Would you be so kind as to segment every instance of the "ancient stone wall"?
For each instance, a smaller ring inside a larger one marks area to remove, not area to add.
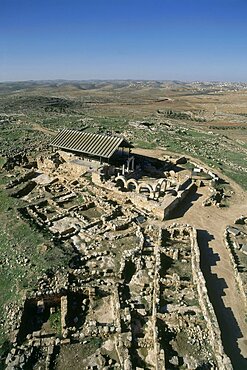
[[[232,249],[229,238],[229,234],[226,229],[224,236],[224,242],[227,249],[229,253],[229,257],[233,268],[234,274],[238,288],[242,295],[244,300],[245,306],[245,310],[247,307],[247,294],[246,287],[242,279],[241,274],[238,269],[238,266],[236,262],[233,254]]]
[[[211,345],[214,351],[219,369],[224,370],[228,370],[233,369],[230,360],[225,353],[223,347],[221,339],[221,334],[220,330],[214,310],[208,296],[208,294],[205,280],[200,268],[200,252],[199,247],[197,241],[197,235],[196,231],[193,227],[190,234],[191,244],[191,258],[193,277],[194,282],[197,286],[199,302],[207,324],[211,338]]]

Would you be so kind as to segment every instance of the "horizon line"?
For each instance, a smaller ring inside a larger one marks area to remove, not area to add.
[[[15,83],[36,82],[122,82],[120,81],[127,82],[132,82],[130,81],[137,82],[166,82],[199,83],[232,83],[236,84],[239,83],[243,84],[247,84],[247,81],[241,81],[243,80],[238,81],[234,80],[231,81],[227,80],[191,80],[169,79],[142,79],[120,78],[116,78],[114,79],[110,78],[100,79],[102,78],[96,79],[95,78],[89,79],[69,79],[58,78],[54,79],[38,79],[16,80],[0,80],[0,83]]]

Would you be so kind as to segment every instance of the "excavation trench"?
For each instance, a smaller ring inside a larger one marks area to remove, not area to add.
[[[201,262],[200,260],[201,269],[203,273],[208,291],[209,298],[213,306],[221,332],[222,342],[226,353],[229,357],[232,363],[234,369],[243,370],[247,368],[247,359],[242,356],[238,345],[238,341],[246,333],[242,333],[240,329],[237,321],[231,308],[225,306],[224,299],[225,294],[224,290],[228,288],[228,286],[224,278],[219,278],[216,273],[212,273],[212,267],[216,265],[220,260],[220,257],[218,253],[214,253],[213,249],[209,247],[209,242],[215,238],[206,231],[204,230],[198,230],[198,240],[201,256]]]

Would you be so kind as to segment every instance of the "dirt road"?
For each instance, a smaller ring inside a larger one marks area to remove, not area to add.
[[[37,123],[36,123],[32,124],[33,131],[34,130],[36,130],[44,133],[50,135],[56,135],[57,132],[53,130],[46,128]]]
[[[194,199],[188,199],[184,206],[168,223],[177,222],[187,223],[195,227],[198,233],[198,241],[201,252],[201,267],[205,277],[208,289],[210,299],[212,303],[221,329],[223,344],[226,352],[233,364],[234,369],[247,369],[247,324],[245,320],[245,311],[242,297],[238,290],[228,252],[224,244],[223,237],[226,226],[233,223],[236,218],[243,214],[247,214],[247,208],[241,194],[235,194],[229,208],[221,209],[214,207],[203,207],[202,202],[209,195],[206,188],[200,188]],[[192,205],[188,210],[188,205]]]

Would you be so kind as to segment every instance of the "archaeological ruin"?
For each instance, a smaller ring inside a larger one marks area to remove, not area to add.
[[[157,369],[233,369],[230,361],[224,352],[219,326],[211,303],[208,296],[206,284],[200,266],[200,252],[197,241],[197,232],[191,225],[174,223],[168,226],[165,222],[178,207],[182,206],[184,199],[197,191],[198,186],[213,186],[218,180],[217,176],[195,167],[193,171],[175,161],[159,158],[153,158],[134,153],[133,146],[120,136],[96,134],[72,130],[61,130],[53,140],[49,148],[41,154],[31,166],[20,165],[19,176],[10,176],[6,186],[9,196],[23,200],[19,210],[20,217],[38,231],[49,236],[51,243],[65,250],[68,246],[74,250],[74,257],[68,266],[47,272],[40,276],[33,290],[29,290],[19,305],[9,307],[8,329],[11,333],[11,348],[6,359],[6,369],[109,369]],[[241,239],[241,248],[236,247],[239,253],[245,253],[246,242]],[[232,229],[228,229],[227,238],[231,233]]]

